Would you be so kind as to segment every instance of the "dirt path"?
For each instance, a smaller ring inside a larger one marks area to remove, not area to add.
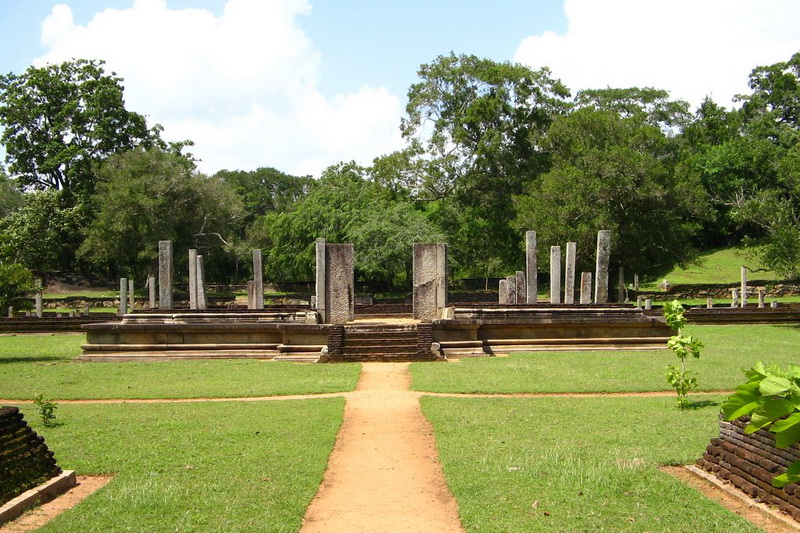
[[[436,449],[431,426],[421,413],[417,394],[408,392],[410,381],[407,363],[365,363],[356,391],[347,396],[343,425],[330,458],[327,471],[318,493],[307,510],[301,533],[334,532],[463,532],[458,516],[455,500],[446,485]]]

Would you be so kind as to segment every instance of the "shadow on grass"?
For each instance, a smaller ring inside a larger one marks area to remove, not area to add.
[[[685,408],[685,410],[697,410],[706,408],[711,407],[720,406],[722,402],[710,400],[699,400],[697,401],[691,401]]]
[[[69,360],[62,357],[46,356],[15,357],[4,357],[0,356],[0,365],[12,363],[45,363],[50,364],[64,362],[69,362]]]

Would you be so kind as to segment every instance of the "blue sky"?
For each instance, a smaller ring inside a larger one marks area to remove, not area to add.
[[[471,2],[447,0],[385,2],[363,0],[21,0],[0,0],[0,72],[23,72],[27,66],[63,61],[73,57],[105,59],[107,68],[125,79],[127,107],[164,126],[167,140],[193,139],[203,172],[272,166],[291,173],[317,175],[328,165],[349,159],[368,165],[373,158],[403,146],[398,130],[408,88],[415,82],[418,66],[451,51],[523,63],[535,68],[547,65],[572,89],[604,87],[651,86],[663,88],[697,106],[706,94],[728,106],[734,94],[747,91],[747,75],[753,67],[785,60],[800,49],[800,1],[787,0],[501,0]]]

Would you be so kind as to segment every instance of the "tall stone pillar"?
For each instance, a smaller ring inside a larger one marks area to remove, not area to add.
[[[748,299],[747,292],[747,266],[741,266],[741,307],[746,309]]]
[[[526,303],[531,304],[537,303],[538,297],[538,283],[537,260],[537,239],[535,231],[526,231]]]
[[[171,240],[159,241],[159,309],[173,309],[173,244]]]
[[[561,246],[551,246],[550,253],[550,304],[561,304]]]
[[[35,314],[37,318],[43,318],[43,286],[41,277],[35,280],[35,286],[36,290],[35,295]]]
[[[135,309],[135,301],[134,282],[133,278],[128,278],[128,312],[133,313]]]
[[[326,312],[327,308],[326,291],[326,283],[325,283],[327,272],[325,260],[326,255],[325,242],[325,238],[317,238],[315,246],[316,268],[315,293],[316,297],[316,309],[320,316],[321,320],[325,323]]]
[[[576,242],[567,242],[566,249],[566,255],[564,302],[565,304],[574,305],[575,301],[575,282],[576,266],[577,244]]]
[[[506,280],[506,284],[508,296],[508,304],[516,304],[518,300],[518,292],[517,279],[515,275],[507,276]]]
[[[447,306],[447,293],[448,283],[447,270],[448,266],[447,245],[442,243],[436,244],[426,244],[414,243],[413,248],[413,317],[426,323],[441,318],[443,311]]]
[[[498,300],[500,305],[505,305],[509,304],[509,296],[508,283],[507,279],[500,279],[499,282],[499,287],[498,291],[499,295],[499,299]]]
[[[204,279],[204,261],[202,255],[197,255],[196,260],[196,279],[197,301],[197,309],[206,309],[208,306],[205,292]]]
[[[324,273],[324,288],[322,292],[325,303],[325,312],[322,316],[324,323],[333,324],[344,324],[353,320],[355,299],[354,290],[354,250],[352,244],[337,244],[323,243],[325,272]]]
[[[592,272],[581,272],[580,289],[580,304],[592,304]]]
[[[618,269],[618,295],[617,302],[620,303],[626,301],[625,278],[624,271],[624,267],[620,266]]]
[[[264,308],[263,270],[262,257],[262,250],[258,249],[252,250],[253,258],[253,276],[255,296],[255,308],[260,310]]]
[[[595,281],[595,292],[594,303],[604,304],[608,302],[609,288],[609,274],[610,246],[611,234],[610,230],[599,230],[597,240],[597,247]]]
[[[156,295],[156,280],[155,276],[149,276],[147,283],[148,289],[148,293],[149,307],[151,311],[155,309],[157,304]]]
[[[188,280],[189,296],[189,309],[198,309],[197,282],[197,269],[196,271],[198,251],[195,249],[188,249],[188,272],[189,276]]]
[[[120,278],[119,283],[119,298],[118,315],[120,316],[124,315],[127,311],[128,301],[128,282],[127,278]]]

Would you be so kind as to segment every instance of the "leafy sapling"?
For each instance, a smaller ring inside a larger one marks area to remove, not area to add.
[[[55,420],[56,417],[54,412],[57,407],[56,403],[43,397],[42,393],[37,393],[34,397],[33,403],[42,423],[46,427],[52,427],[56,425]]]
[[[668,326],[677,329],[677,335],[672,336],[668,341],[668,347],[680,358],[680,365],[667,365],[666,370],[666,380],[676,390],[678,397],[678,407],[683,410],[689,407],[688,394],[697,387],[697,381],[692,372],[686,369],[686,360],[689,355],[699,359],[700,349],[704,346],[699,340],[690,335],[683,335],[683,329],[686,325],[685,310],[678,300],[674,300],[664,305],[664,315]]]

